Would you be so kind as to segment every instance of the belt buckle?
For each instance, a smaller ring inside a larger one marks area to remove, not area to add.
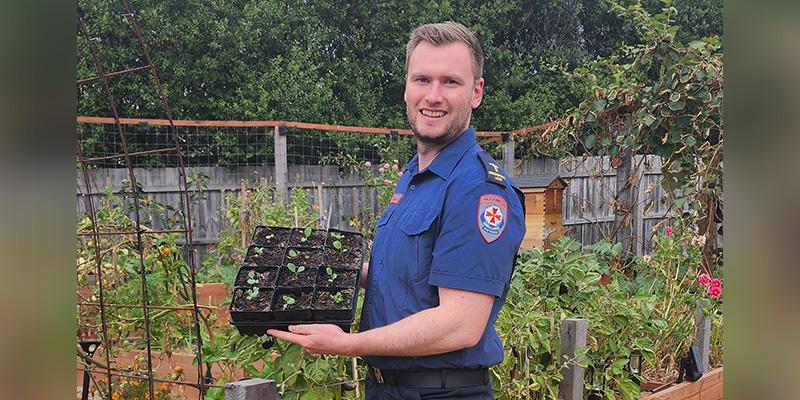
[[[373,371],[373,374],[377,382],[381,384],[385,384],[384,379],[380,370],[376,368],[372,367],[371,367]]]

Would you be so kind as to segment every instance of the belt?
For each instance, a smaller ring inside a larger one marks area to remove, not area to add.
[[[489,381],[489,375],[488,368],[472,369],[438,369],[416,370],[381,370],[368,365],[367,368],[369,377],[381,384],[386,384],[396,386],[419,388],[459,388],[486,385]]]

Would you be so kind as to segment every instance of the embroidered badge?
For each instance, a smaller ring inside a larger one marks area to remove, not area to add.
[[[399,193],[394,193],[389,203],[390,204],[398,204],[400,200],[403,196],[403,194]]]
[[[495,195],[484,195],[480,197],[478,211],[478,225],[481,234],[487,243],[491,243],[500,237],[506,225],[507,203],[502,197]]]

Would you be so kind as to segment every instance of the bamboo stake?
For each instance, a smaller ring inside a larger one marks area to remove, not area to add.
[[[360,397],[360,389],[358,383],[359,378],[358,375],[357,362],[356,357],[352,357],[354,358],[351,358],[352,362],[353,374],[353,379],[355,383],[356,381],[355,390],[355,397],[358,398]]]
[[[322,185],[324,185],[324,182],[320,182],[322,183],[317,187],[317,194],[318,204],[320,215],[320,220],[319,227],[321,228],[324,226],[322,220],[324,216],[324,201],[322,195]]]
[[[246,183],[242,181],[241,187],[241,191],[240,195],[241,201],[241,207],[239,217],[239,229],[240,243],[241,247],[245,247],[247,244],[246,234],[248,230],[246,226],[246,219],[245,217],[247,212],[246,205]]]
[[[357,232],[361,231],[360,230],[358,215],[358,204],[357,200],[358,198],[357,193],[358,191],[356,187],[352,187],[353,197],[353,210],[355,218],[354,219],[354,225]]]
[[[118,267],[118,262],[116,254],[116,251],[112,250],[111,253],[113,271],[117,281],[121,281],[122,277]],[[111,200],[113,196],[113,190],[110,190],[107,201],[108,211],[109,215],[113,215],[113,204]],[[112,180],[110,176],[106,176],[107,187],[110,189],[112,188]]]

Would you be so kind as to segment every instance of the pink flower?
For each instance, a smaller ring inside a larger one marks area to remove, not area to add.
[[[392,169],[394,170],[398,170],[398,166],[399,165],[395,164],[393,166],[392,164]]]
[[[384,179],[384,184],[387,185],[391,184],[391,180],[390,182],[387,178],[385,181]]]
[[[387,162],[385,165],[384,163],[384,168],[387,169],[391,168],[390,167],[390,166]]]
[[[715,287],[720,288],[721,286],[721,281],[718,279],[714,279],[710,281],[710,287]]]
[[[699,283],[704,286],[708,286],[711,281],[710,277],[706,274],[701,274],[698,278]]]
[[[397,185],[397,183],[395,183],[394,182],[393,187],[396,187]]]
[[[398,177],[402,177],[403,173],[404,172],[398,172],[397,175]]]
[[[379,172],[382,173],[386,170],[383,168],[379,168]]]
[[[265,198],[263,196],[259,196],[259,200],[263,200]]]
[[[667,233],[666,236],[668,237],[673,235],[673,231],[671,227],[667,226],[665,229]]]
[[[393,163],[398,164],[399,162],[399,161],[395,159],[394,161],[393,159]]]
[[[254,170],[254,174],[258,174],[258,171],[256,170]]]
[[[721,288],[716,286],[713,286],[713,285],[709,287],[708,291],[708,295],[713,298],[719,298],[721,294]]]
[[[368,160],[366,163],[365,161],[365,166],[367,167],[371,167],[372,165]]]

